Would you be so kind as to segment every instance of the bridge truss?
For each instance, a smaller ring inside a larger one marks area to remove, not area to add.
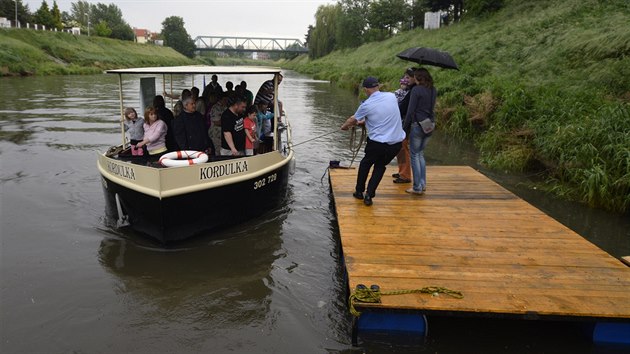
[[[291,53],[299,54],[308,53],[308,50],[300,39],[284,38],[245,37],[223,36],[199,36],[194,39],[196,50],[201,51],[232,52],[268,52]]]

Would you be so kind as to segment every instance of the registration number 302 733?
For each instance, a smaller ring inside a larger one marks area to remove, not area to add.
[[[261,179],[254,182],[254,190],[260,189],[268,184],[275,182],[277,179],[277,172],[266,177]]]

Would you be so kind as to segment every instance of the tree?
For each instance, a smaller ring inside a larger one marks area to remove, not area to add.
[[[112,32],[110,36],[112,38],[123,40],[131,41],[135,40],[135,35],[132,28],[126,22],[124,23],[120,23],[112,25]]]
[[[503,0],[467,0],[465,3],[465,17],[479,17],[497,11],[503,7]]]
[[[423,0],[414,0],[411,5],[411,28],[423,28],[424,24],[424,15],[428,10]]]
[[[0,0],[0,17],[4,17],[12,21],[15,21],[15,9],[16,5],[15,0]],[[32,23],[32,15],[29,10],[28,5],[24,5],[21,0],[17,0],[18,20],[24,28],[26,23]]]
[[[80,24],[81,30],[82,32],[89,33],[89,27],[91,27],[92,19],[90,18],[91,14],[90,14],[92,6],[86,1],[80,0],[74,3],[71,3],[71,16],[72,20]]]
[[[313,29],[309,47],[309,56],[312,58],[318,58],[326,55],[336,49],[336,41],[338,21],[341,14],[341,7],[337,4],[333,5],[320,5],[316,13],[316,23]]]
[[[110,37],[112,33],[112,31],[104,20],[100,20],[94,27],[94,32],[97,36],[104,37]]]
[[[69,22],[73,21],[73,19],[69,13],[65,11],[62,11],[61,14],[61,20],[64,25],[67,26]]]
[[[54,28],[54,20],[48,5],[46,1],[43,0],[41,5],[34,15],[34,21],[36,24],[43,25],[47,28]]]
[[[56,0],[53,1],[53,6],[51,11],[51,15],[53,20],[53,26],[59,30],[63,30],[62,16],[59,8],[56,2]]]
[[[132,41],[135,37],[132,29],[129,25],[123,18],[122,11],[114,4],[108,4],[98,3],[91,6],[90,13],[92,23],[98,23],[103,20],[111,30],[109,37],[124,40]]]
[[[305,43],[309,50],[309,56],[314,59],[324,56],[336,49],[340,49],[357,47],[366,42],[382,40],[395,35],[404,30],[423,26],[425,11],[446,11],[454,21],[459,21],[464,14],[468,17],[481,16],[501,8],[505,0],[358,0],[338,0],[336,4],[323,5],[318,8],[315,17],[315,26],[309,26],[305,38]]]
[[[87,29],[89,16],[90,16],[91,6],[87,1],[80,0],[71,4],[71,18],[81,24],[81,26]]]
[[[281,57],[285,59],[292,59],[299,55],[299,53],[298,53],[284,52],[286,53],[282,53]],[[300,44],[296,43],[294,43],[286,47],[287,50],[299,50],[303,48]]]
[[[339,0],[340,14],[338,21],[336,36],[337,48],[351,48],[360,46],[364,41],[365,34],[368,29],[368,23],[367,21],[369,10],[370,1],[366,0]]]
[[[470,17],[479,17],[498,10],[503,6],[503,0],[425,0],[425,5],[432,11],[439,11],[437,10],[447,11],[453,18],[455,22],[460,21],[463,16]]]
[[[448,12],[453,18],[456,23],[461,19],[464,9],[464,4],[463,0],[425,0],[426,7],[435,12],[440,10]]]
[[[305,35],[305,39],[304,46],[308,48],[310,41],[312,37],[312,34],[314,27],[313,25],[309,25],[307,29],[307,33]]]
[[[238,44],[235,49],[238,51],[234,53],[236,54],[235,55],[240,58],[241,58],[245,57],[246,53],[244,51],[245,48],[244,47],[242,44]]]
[[[400,29],[407,16],[409,9],[405,0],[377,0],[370,3],[368,17],[368,22],[373,33],[378,33],[382,34],[376,40],[380,40],[391,36]]]
[[[109,30],[104,32],[110,32],[108,37],[117,39],[133,41],[135,38],[132,28],[123,18],[123,14],[119,7],[114,4],[107,4],[101,3],[91,4],[84,0],[80,0],[71,4],[71,16],[73,20],[79,22],[82,26],[84,30],[88,28],[88,19],[91,24],[95,24],[99,25],[103,20]],[[103,30],[106,28],[101,25],[98,30]]]
[[[164,44],[187,56],[192,58],[196,47],[192,39],[184,27],[184,21],[182,17],[176,16],[170,16],[163,21],[161,34],[164,39]]]

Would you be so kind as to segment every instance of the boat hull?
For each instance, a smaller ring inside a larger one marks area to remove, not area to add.
[[[122,208],[122,213],[126,215],[131,228],[163,243],[179,241],[219,228],[236,224],[261,215],[281,205],[286,196],[291,163],[288,159],[285,163],[274,169],[233,183],[229,181],[218,186],[161,198],[139,191],[107,178],[107,174],[102,173],[104,191],[108,209],[117,215],[116,194]]]

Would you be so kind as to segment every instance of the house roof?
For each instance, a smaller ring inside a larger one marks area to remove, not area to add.
[[[150,33],[150,31],[146,29],[144,29],[134,28],[133,30],[136,37],[145,37],[149,35]]]

